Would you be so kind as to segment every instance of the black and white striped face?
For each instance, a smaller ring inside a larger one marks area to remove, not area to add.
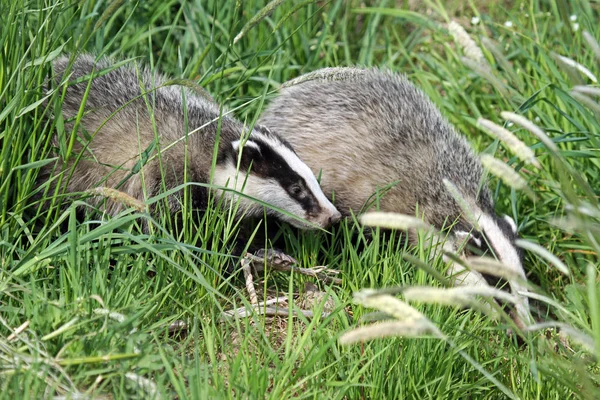
[[[494,215],[489,215],[485,213],[481,213],[479,220],[481,231],[477,231],[473,230],[469,232],[458,230],[453,233],[458,243],[466,241],[466,251],[474,253],[474,255],[482,255],[498,259],[503,265],[511,270],[524,281],[527,280],[523,266],[523,252],[514,243],[517,238],[517,227],[514,221],[508,215],[501,218]],[[515,311],[522,321],[527,321],[529,308],[527,296],[519,296],[519,293],[523,293],[527,290],[520,282],[510,281],[507,290],[510,289],[511,293],[518,296],[519,300],[515,307]],[[481,276],[490,285],[495,286],[503,280],[489,275],[482,274]]]
[[[315,226],[326,227],[340,219],[342,215],[325,196],[310,168],[299,158],[289,144],[262,127],[256,127],[245,144],[238,140],[231,143],[231,148],[221,155],[217,164],[213,181],[216,185],[229,187],[247,195],[265,202],[306,221],[304,222],[266,207],[267,213],[276,215],[280,219],[302,229],[309,229]],[[240,212],[248,216],[261,216],[264,208],[259,204],[243,197],[234,196],[235,200],[240,200]],[[239,174],[237,167],[239,158]],[[238,157],[241,150],[241,158]]]
[[[515,246],[514,242],[517,237],[517,227],[513,220],[508,216],[501,218],[482,213],[479,218],[479,224],[482,231],[471,230],[470,232],[457,230],[454,234],[459,240],[467,240],[467,250],[471,250],[476,255],[484,255],[496,258],[524,278],[525,276],[522,264],[523,262],[523,255],[521,250]]]

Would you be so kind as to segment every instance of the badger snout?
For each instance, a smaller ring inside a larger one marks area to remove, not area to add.
[[[332,205],[313,218],[311,222],[317,225],[322,228],[326,228],[333,224],[337,223],[341,218],[341,213]]]
[[[329,225],[339,222],[342,216],[340,212],[336,209],[335,209],[333,214],[330,216],[329,221]]]

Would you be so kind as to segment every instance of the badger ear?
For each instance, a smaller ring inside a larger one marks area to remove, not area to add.
[[[470,233],[471,232],[459,230],[454,232],[454,236],[456,239],[456,241],[457,245],[461,246],[469,239]]]
[[[243,148],[247,149],[251,148],[255,150],[259,153],[260,153],[260,146],[255,142],[249,139],[244,143]],[[238,153],[242,144],[241,140],[236,140],[232,142],[231,143],[232,147],[234,151],[234,152]]]
[[[504,219],[509,225],[513,233],[517,234],[517,226],[515,222],[510,216],[506,215],[504,215]]]
[[[459,230],[454,232],[454,236],[456,240],[457,245],[462,246],[467,244],[475,247],[481,250],[483,243],[482,239],[480,235],[477,231],[467,231]]]
[[[267,135],[272,135],[270,129],[263,125],[255,124],[254,126],[254,130]]]
[[[260,146],[255,142],[251,140],[248,140],[243,143],[239,140],[236,140],[231,143],[232,148],[234,152],[235,158],[235,162],[237,162],[239,155],[241,150],[240,170],[245,171],[252,165],[252,170],[256,172],[261,163],[259,162],[263,159]]]

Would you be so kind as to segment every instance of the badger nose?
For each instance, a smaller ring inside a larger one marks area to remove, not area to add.
[[[334,213],[329,217],[328,224],[331,225],[337,223],[341,218],[341,213],[336,209]]]

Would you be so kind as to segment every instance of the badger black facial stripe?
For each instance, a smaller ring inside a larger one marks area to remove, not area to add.
[[[477,232],[473,232],[472,237],[470,237],[467,246],[474,250],[474,253],[479,256],[490,255],[488,256],[496,257],[496,253],[495,249],[491,246],[490,242],[486,236]]]
[[[314,188],[311,188],[309,184],[294,168],[293,161],[298,157],[286,147],[281,146],[277,149],[273,148],[268,142],[258,138],[252,140],[259,147],[263,160],[262,165],[253,165],[253,171],[259,176],[274,179],[286,190],[288,194],[302,205],[305,210],[310,210],[311,213],[317,213],[321,211],[319,204],[314,195]],[[295,194],[290,190],[294,184],[299,184],[303,190],[303,196],[299,196]],[[281,152],[282,148],[289,152],[288,156],[293,155],[286,160]],[[287,161],[292,161],[292,164]]]
[[[309,190],[307,185],[305,179],[297,175],[296,180],[292,180],[292,183],[284,187],[287,193],[298,202],[309,205],[314,202],[311,196],[307,195],[307,193]]]
[[[283,187],[287,187],[298,181],[300,177],[291,167],[281,154],[275,151],[270,145],[263,141],[255,138],[254,142],[258,147],[260,152],[264,158],[265,164],[256,170],[257,175],[276,179]]]
[[[237,152],[234,147],[240,147],[242,143],[234,143],[232,149],[229,153],[233,155],[222,159],[226,163],[218,165],[219,171],[215,176],[214,181],[225,185],[230,180],[229,186],[235,186],[236,190],[241,190],[248,195],[265,201],[287,213],[280,213],[270,210],[281,219],[301,228],[311,228],[315,225],[324,227],[339,220],[341,214],[325,195],[311,170],[286,143],[282,143],[278,136],[255,129],[248,140],[249,146],[243,146],[238,173],[237,168]],[[288,213],[303,218],[308,221],[309,225],[291,218]],[[242,208],[258,212],[248,204]],[[239,174],[247,176],[240,181]],[[243,182],[247,182],[244,187]]]

